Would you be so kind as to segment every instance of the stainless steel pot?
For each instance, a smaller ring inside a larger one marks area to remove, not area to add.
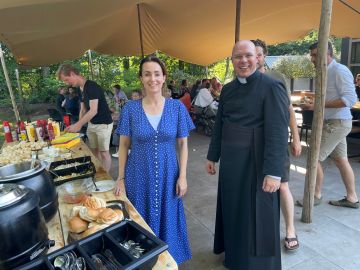
[[[11,164],[1,167],[0,168],[0,184],[9,183],[18,184],[23,185],[35,191],[38,195],[40,199],[39,205],[41,210],[42,211],[46,221],[48,221],[56,214],[58,207],[58,197],[54,183],[52,178],[46,169],[47,163],[37,160],[34,167],[31,169],[31,162],[24,162],[17,164]]]
[[[27,262],[46,252],[49,246],[53,241],[48,241],[48,232],[43,215],[39,208],[39,197],[34,191],[22,185],[10,184],[0,184],[0,269],[12,269],[17,266]]]

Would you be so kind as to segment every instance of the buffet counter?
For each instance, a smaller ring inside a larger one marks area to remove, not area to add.
[[[68,221],[71,211],[75,204],[70,204],[63,202],[61,198],[59,198],[59,208],[58,212],[47,224],[49,235],[49,239],[55,240],[55,246],[50,249],[49,252],[56,250],[68,244],[68,233],[69,235]],[[73,158],[85,156],[91,156],[92,162],[94,163],[96,170],[95,181],[110,180],[112,178],[104,169],[98,159],[94,157],[87,145],[82,141],[70,149]],[[97,197],[103,198],[107,201],[112,200],[122,200],[125,204],[126,209],[129,214],[131,219],[146,229],[151,232],[152,231],[125,195],[117,196],[113,195],[113,190],[94,194]],[[165,269],[167,270],[178,269],[176,262],[167,251],[160,254],[156,265],[152,268],[155,270]]]

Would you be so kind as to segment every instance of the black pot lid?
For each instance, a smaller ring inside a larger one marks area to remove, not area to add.
[[[0,184],[0,208],[3,207],[7,206],[18,201],[28,193],[28,189],[23,186],[24,185],[10,184]]]

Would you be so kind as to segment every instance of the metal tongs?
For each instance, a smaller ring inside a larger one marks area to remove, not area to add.
[[[38,152],[36,151],[31,151],[31,160],[30,169],[34,169],[35,167],[36,160],[38,159]]]

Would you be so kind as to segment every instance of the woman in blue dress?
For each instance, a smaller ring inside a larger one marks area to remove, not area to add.
[[[118,195],[126,191],[127,196],[157,236],[168,244],[170,253],[179,264],[191,258],[191,252],[188,240],[185,216],[182,199],[187,190],[186,170],[188,157],[187,139],[190,130],[194,128],[192,121],[184,105],[179,100],[165,99],[162,94],[163,85],[166,79],[166,72],[164,64],[157,57],[149,56],[141,61],[139,74],[145,93],[145,97],[139,100],[127,102],[122,111],[118,126],[117,132],[120,136],[119,153],[119,175],[116,183],[115,194]],[[179,156],[177,161],[176,146],[178,146]],[[131,145],[131,153],[127,153]]]

